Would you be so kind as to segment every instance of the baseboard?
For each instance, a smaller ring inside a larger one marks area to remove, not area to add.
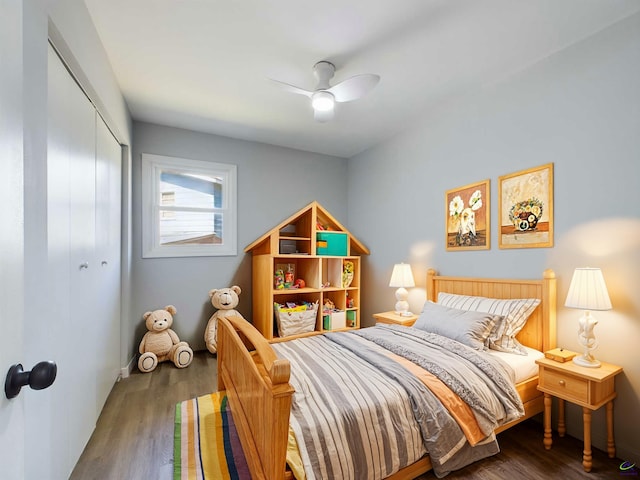
[[[633,464],[640,465],[640,453],[633,448],[629,448],[625,445],[621,445],[620,443],[616,443],[616,457],[626,462],[630,465]],[[636,476],[639,472],[638,467],[634,467],[633,471]]]
[[[133,357],[126,366],[121,368],[120,378],[123,379],[128,378],[132,372],[135,365],[135,357]]]

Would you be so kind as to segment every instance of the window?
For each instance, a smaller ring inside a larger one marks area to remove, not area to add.
[[[166,257],[236,255],[236,166],[232,165],[147,154],[142,154],[143,250],[143,258]]]

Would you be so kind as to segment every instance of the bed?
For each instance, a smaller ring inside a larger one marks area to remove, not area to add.
[[[291,367],[290,362],[278,357],[274,349],[250,323],[239,317],[232,317],[220,321],[218,336],[218,388],[227,392],[230,405],[253,478],[277,479],[294,478],[286,466],[286,456],[292,400],[294,390],[290,383]],[[541,301],[516,337],[522,345],[542,352],[556,347],[556,283],[554,271],[546,270],[541,278],[531,280],[478,278],[441,276],[431,269],[427,273],[427,300],[436,301],[441,293],[505,299],[535,298]],[[496,434],[543,411],[543,396],[537,389],[538,377],[534,376],[516,385],[517,393],[522,401],[525,415],[496,429]],[[430,457],[426,455],[389,477],[394,480],[414,478],[432,469]]]

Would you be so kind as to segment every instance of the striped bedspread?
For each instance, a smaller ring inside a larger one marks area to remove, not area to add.
[[[516,418],[523,413],[522,404],[502,365],[491,361],[454,341],[422,332],[411,335],[406,328],[380,325],[353,332],[332,333],[272,345],[278,355],[291,362],[291,383],[295,390],[289,426],[295,433],[307,480],[332,478],[372,480],[385,478],[419,459],[428,451],[436,476],[441,477],[476,460],[499,452],[493,431],[496,426]],[[488,436],[472,447],[460,427],[435,394],[407,368],[393,359],[393,355],[402,355],[437,377],[469,405],[480,429]]]
[[[218,392],[184,401],[176,405],[174,437],[174,480],[230,480],[251,478],[246,461],[228,405],[225,392]]]

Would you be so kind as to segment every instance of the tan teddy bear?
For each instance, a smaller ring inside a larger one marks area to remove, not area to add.
[[[143,315],[148,331],[144,336],[139,347],[139,352],[141,355],[138,362],[138,367],[140,371],[145,373],[153,371],[159,362],[170,360],[179,368],[185,368],[192,362],[193,356],[193,352],[187,342],[181,342],[178,336],[171,328],[176,310],[174,306],[170,305],[162,309],[156,310],[152,312],[147,312]]]
[[[212,305],[218,309],[211,317],[208,322],[205,332],[204,338],[207,349],[213,354],[217,354],[217,323],[219,318],[229,316],[237,316],[244,318],[235,308],[239,302],[239,295],[242,289],[238,286],[231,286],[233,287],[218,289],[212,289],[209,293]]]

